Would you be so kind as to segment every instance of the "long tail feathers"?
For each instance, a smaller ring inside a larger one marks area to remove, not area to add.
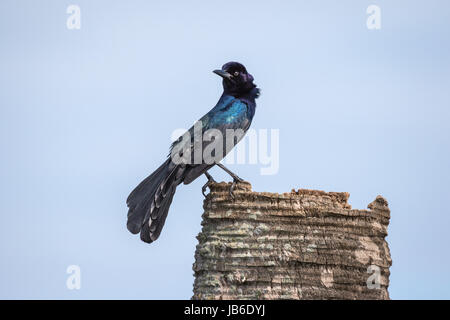
[[[149,243],[153,242],[158,238],[163,227],[174,195],[176,190],[176,186],[179,185],[182,168],[172,165],[169,158],[158,169],[145,179],[132,191],[127,200],[127,204],[129,208],[128,215],[127,228],[131,233],[136,234],[140,232],[140,236],[143,241]]]

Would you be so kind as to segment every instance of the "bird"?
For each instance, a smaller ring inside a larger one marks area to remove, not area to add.
[[[202,186],[202,193],[206,197],[205,191],[215,180],[207,171],[216,165],[229,174],[234,179],[229,189],[230,199],[234,200],[233,191],[237,183],[243,180],[220,162],[226,155],[243,137],[249,128],[255,115],[256,105],[255,99],[259,98],[260,90],[254,83],[254,78],[241,63],[232,61],[223,65],[221,69],[212,71],[222,78],[223,92],[216,105],[197,122],[183,135],[172,143],[169,156],[155,171],[146,178],[131,192],[126,201],[128,207],[127,228],[132,234],[140,233],[141,240],[147,243],[151,243],[157,240],[165,223],[177,186],[182,183],[187,185],[204,174],[208,181]],[[200,159],[193,161],[198,151],[206,150],[220,140],[216,140],[217,134],[222,134],[222,147],[213,149],[208,159],[200,152]],[[212,132],[214,137],[200,139],[196,138],[196,131],[201,136]],[[228,135],[230,131],[238,134]]]

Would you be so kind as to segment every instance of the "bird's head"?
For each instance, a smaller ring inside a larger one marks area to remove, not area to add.
[[[241,63],[235,62],[229,62],[224,64],[220,70],[212,71],[223,78],[223,84],[224,92],[228,94],[235,95],[242,95],[247,93],[251,91],[257,87],[253,82],[254,79],[252,75],[248,73],[245,67]],[[256,89],[257,93],[258,96],[260,90]]]

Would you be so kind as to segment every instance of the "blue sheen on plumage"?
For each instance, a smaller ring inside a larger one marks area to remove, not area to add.
[[[224,99],[229,103],[221,104],[219,110],[212,112],[208,115],[209,119],[209,123],[208,128],[219,128],[223,124],[231,124],[235,123],[238,124],[244,119],[249,117],[247,105],[246,103],[231,96],[230,95],[229,99]]]
[[[126,200],[129,208],[127,226],[130,232],[140,234],[142,240],[148,243],[155,241],[159,236],[166,219],[168,211],[177,187],[180,183],[189,184],[203,174],[207,175],[209,183],[211,176],[206,172],[216,164],[204,161],[204,159],[198,163],[193,162],[188,164],[174,163],[170,157],[161,166],[135,188]],[[223,66],[221,70],[213,71],[223,78],[223,85],[224,91],[217,104],[206,114],[200,119],[202,126],[202,134],[211,129],[220,130],[224,139],[224,147],[228,145],[225,140],[227,136],[227,129],[241,129],[245,133],[249,128],[254,116],[256,107],[255,99],[259,97],[259,90],[253,82],[253,77],[242,64],[235,62],[229,62]],[[191,138],[183,141],[183,136],[172,144],[171,151],[176,146],[181,146],[193,150],[196,144],[194,140],[194,126],[188,130]],[[233,174],[233,183],[230,189],[230,196],[236,179],[241,179]],[[201,145],[204,149],[211,141],[202,140]],[[236,140],[233,136],[233,147],[242,137]],[[219,156],[223,158],[229,150],[227,149]]]

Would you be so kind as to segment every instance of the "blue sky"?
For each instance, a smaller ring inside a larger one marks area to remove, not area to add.
[[[233,59],[244,63],[262,90],[252,128],[280,130],[280,168],[277,175],[260,176],[260,165],[234,165],[229,167],[251,182],[255,191],[286,192],[296,187],[351,192],[350,202],[354,208],[365,208],[379,193],[389,201],[392,215],[388,239],[392,257],[390,293],[393,299],[430,298],[450,298],[449,211],[447,201],[450,194],[450,4],[446,1],[244,1],[20,1],[4,0],[0,2],[0,146],[2,151],[0,170],[0,298],[113,298],[184,299],[192,297],[194,252],[201,221],[204,179],[179,187],[159,241],[148,246],[126,230],[126,198],[131,190],[166,158],[173,129],[188,127],[216,104],[222,89],[220,79],[210,71]],[[81,7],[81,30],[66,29],[66,9],[71,3]],[[366,8],[373,3],[381,8],[381,30],[366,29]],[[70,265],[81,266],[81,290],[66,289],[66,268]],[[218,169],[211,170],[217,181],[229,178]]]

